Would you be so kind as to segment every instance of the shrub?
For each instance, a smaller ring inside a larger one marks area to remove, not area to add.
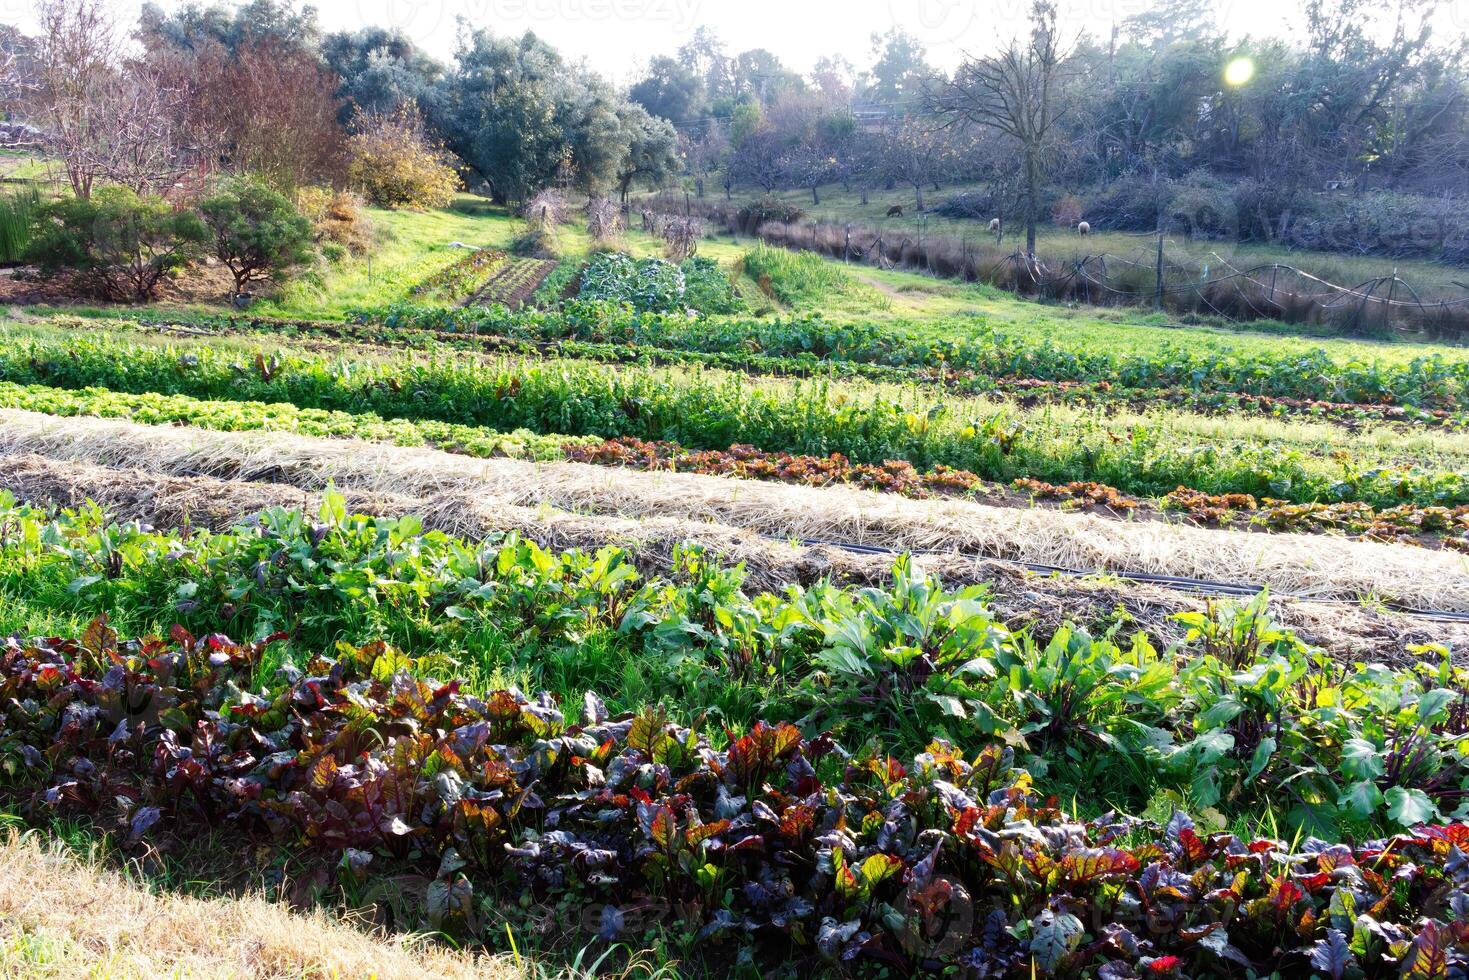
[[[200,204],[200,213],[213,235],[216,257],[230,269],[234,280],[231,298],[238,297],[250,283],[269,281],[291,268],[307,263],[312,257],[313,228],[311,224],[284,195],[258,180],[242,179],[231,182]]]
[[[357,132],[348,139],[348,179],[376,205],[387,208],[442,208],[451,202],[460,185],[460,179],[448,153],[428,138],[415,106],[407,105],[394,113],[369,115],[359,120]]]
[[[749,204],[740,209],[736,217],[736,221],[741,234],[755,234],[761,225],[767,222],[789,224],[801,221],[806,214],[798,207],[770,198],[766,198]]]
[[[44,206],[40,211],[39,228],[27,254],[48,273],[72,269],[99,295],[106,299],[144,301],[154,298],[161,283],[193,259],[200,257],[209,232],[196,213],[176,210],[158,196],[140,196],[126,187],[110,186],[95,191],[90,199],[68,197]]]
[[[1060,226],[1074,228],[1082,219],[1085,212],[1085,206],[1081,199],[1073,194],[1065,194],[1055,202],[1051,210],[1052,221]]]
[[[360,200],[354,194],[325,187],[303,187],[296,192],[296,207],[311,223],[315,240],[319,244],[332,242],[357,254],[365,251],[371,243],[371,225],[362,214]]]
[[[1167,181],[1154,182],[1138,177],[1123,177],[1111,183],[1092,199],[1087,208],[1088,219],[1095,228],[1135,231],[1148,231],[1157,229],[1160,211],[1172,200],[1173,190]]]

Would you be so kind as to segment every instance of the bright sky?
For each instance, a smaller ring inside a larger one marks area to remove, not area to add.
[[[985,53],[1022,30],[1030,0],[483,0],[315,0],[324,26],[329,31],[368,25],[397,26],[433,54],[446,59],[453,54],[457,17],[498,33],[516,35],[532,29],[573,59],[585,58],[593,68],[620,82],[628,82],[651,55],[673,52],[702,25],[717,31],[732,52],[760,46],[771,50],[787,64],[804,73],[822,55],[841,54],[860,67],[870,64],[871,35],[897,25],[918,36],[929,48],[931,62],[945,68],[954,67],[966,52]],[[1217,0],[1217,19],[1230,35],[1287,36],[1299,29],[1301,0]],[[1073,30],[1084,29],[1104,40],[1113,24],[1152,6],[1152,0],[1060,0],[1062,24]],[[1437,31],[1469,34],[1469,0],[1444,0]],[[0,22],[19,24],[24,31],[34,25],[33,0],[0,0]],[[114,0],[119,22],[133,23],[142,0]],[[181,0],[161,0],[165,10],[178,6]]]

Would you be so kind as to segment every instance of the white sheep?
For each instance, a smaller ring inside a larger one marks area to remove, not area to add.
[[[1002,224],[1000,218],[996,217],[989,222],[989,232],[998,234],[1001,229]]]
[[[1091,232],[1091,227],[1089,222],[1081,221],[1077,227],[1078,234],[1083,237],[1089,236]]]

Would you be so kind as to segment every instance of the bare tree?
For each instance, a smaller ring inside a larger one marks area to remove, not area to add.
[[[104,109],[96,114],[93,135],[93,168],[96,176],[127,187],[138,193],[162,192],[172,187],[189,172],[191,155],[181,143],[181,123],[189,97],[188,90],[169,86],[159,74],[142,66],[133,65],[109,78],[102,90]]]
[[[1056,103],[1061,79],[1061,67],[1066,58],[1058,34],[1056,4],[1051,0],[1035,0],[1031,11],[1032,30],[1027,42],[1014,41],[999,55],[965,62],[950,80],[929,94],[930,109],[951,124],[972,125],[996,130],[1016,141],[1023,158],[1027,254],[1034,257],[1041,181],[1048,141],[1062,113]]]
[[[101,0],[43,0],[38,5],[40,32],[36,40],[34,63],[35,77],[31,101],[35,118],[45,127],[51,151],[57,156],[76,196],[88,198],[98,174],[98,133],[105,127],[100,117],[106,112],[106,95],[113,84],[119,50],[115,24]]]
[[[947,133],[937,130],[930,120],[905,116],[885,131],[881,143],[881,169],[885,176],[914,188],[916,209],[919,214],[925,211],[924,186],[936,185],[949,168],[950,146]]]

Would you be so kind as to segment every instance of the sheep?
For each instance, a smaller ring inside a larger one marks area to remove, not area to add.
[[[996,217],[989,222],[988,230],[992,233],[998,233],[1001,229],[1002,223],[1000,218]]]
[[[904,216],[904,207],[901,205],[894,205],[887,210],[886,217],[891,218]]]
[[[1089,222],[1081,221],[1077,227],[1078,234],[1083,237],[1089,236],[1091,232],[1091,227]]]

